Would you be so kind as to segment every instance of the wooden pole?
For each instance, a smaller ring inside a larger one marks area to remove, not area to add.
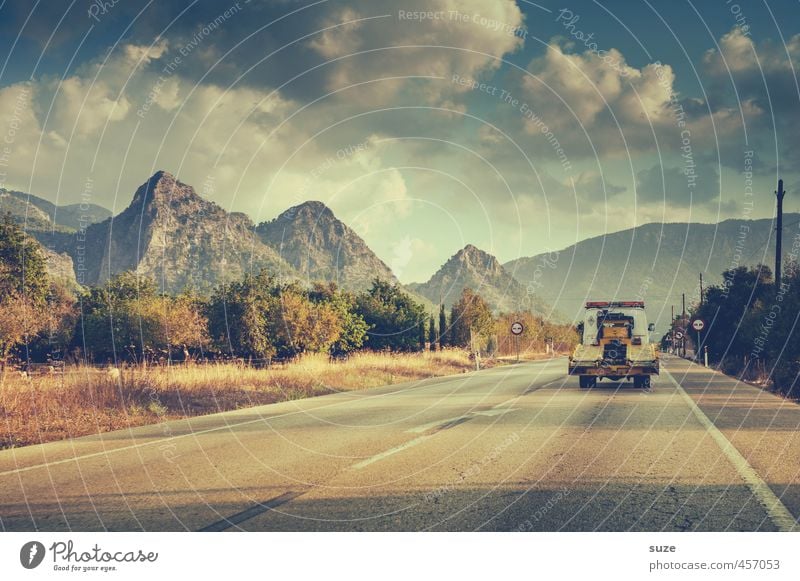
[[[775,192],[777,199],[776,241],[775,262],[775,284],[776,292],[780,290],[781,282],[782,252],[783,210],[783,200],[785,193],[783,189],[783,179],[778,179],[778,190]]]

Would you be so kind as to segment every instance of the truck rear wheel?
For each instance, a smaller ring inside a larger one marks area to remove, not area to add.
[[[596,387],[597,379],[596,377],[589,375],[580,375],[579,378],[579,384],[582,389],[586,389]]]
[[[648,375],[641,376],[634,376],[634,387],[639,388],[645,389],[649,389],[651,385],[650,376]]]

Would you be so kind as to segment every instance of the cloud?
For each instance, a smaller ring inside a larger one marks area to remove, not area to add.
[[[520,48],[524,40],[508,31],[523,27],[523,14],[513,0],[411,0],[400,5],[392,0],[360,0],[317,19],[319,29],[330,28],[308,41],[307,46],[325,59],[340,59],[324,68],[326,88],[332,90],[385,77],[422,76],[442,77],[443,81],[407,82],[393,81],[361,86],[355,93],[348,93],[346,99],[376,105],[384,105],[388,98],[402,89],[429,103],[439,103],[465,91],[464,87],[448,82],[454,72],[464,77],[475,77],[499,69],[502,58]],[[435,15],[422,19],[411,15],[420,14]],[[363,19],[355,24],[350,21]]]
[[[590,132],[605,124],[614,123],[611,113],[621,123],[624,134],[636,128],[649,128],[650,124],[663,125],[670,122],[669,102],[673,90],[674,74],[669,65],[650,64],[640,69],[628,65],[622,53],[612,47],[603,55],[590,51],[582,53],[568,53],[558,41],[551,41],[544,55],[533,59],[527,68],[531,74],[522,77],[521,82],[525,96],[533,102],[544,120],[551,128],[574,131],[578,126]]]
[[[688,172],[680,167],[665,167],[661,165],[655,165],[637,173],[637,193],[640,203],[660,203],[670,206],[687,208],[696,205],[709,204],[718,200],[720,193],[720,176],[717,168],[711,165],[699,165]]]
[[[800,171],[800,154],[793,142],[800,128],[800,90],[797,83],[796,63],[800,62],[800,34],[793,35],[782,45],[767,39],[757,43],[739,26],[721,37],[718,48],[708,50],[703,57],[704,72],[708,85],[708,106],[713,112],[714,118],[723,115],[736,119],[736,131],[720,131],[719,141],[724,163],[733,167],[741,166],[741,151],[745,146],[745,128],[750,149],[755,149],[761,162],[754,165],[754,170],[763,173],[774,172],[778,160],[769,154],[778,146],[781,165],[795,171]],[[730,152],[731,141],[740,147]]]
[[[351,8],[344,8],[327,20],[323,22],[324,26],[323,32],[310,40],[307,45],[326,59],[333,59],[353,53],[360,49],[363,43],[360,33],[364,23],[359,14]]]

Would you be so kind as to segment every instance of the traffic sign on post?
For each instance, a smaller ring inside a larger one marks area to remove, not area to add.
[[[514,337],[517,357],[516,359],[518,363],[520,359],[519,336],[524,332],[524,325],[520,322],[517,321],[512,323],[511,328],[511,332]]]
[[[700,360],[700,351],[701,343],[700,332],[705,328],[705,322],[699,318],[692,321],[692,327],[697,333],[697,341],[695,347],[695,359],[699,364]]]

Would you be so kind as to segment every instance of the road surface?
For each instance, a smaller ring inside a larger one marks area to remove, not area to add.
[[[578,531],[792,530],[800,513],[800,406],[683,360],[665,356],[664,369],[649,392],[605,381],[593,390],[580,390],[576,379],[566,376],[566,359],[510,365],[475,373],[277,404],[0,452],[0,530],[220,531],[249,530],[401,530]]]

